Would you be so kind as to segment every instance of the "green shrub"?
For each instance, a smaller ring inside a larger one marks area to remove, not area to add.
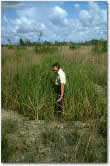
[[[8,45],[8,49],[12,49],[14,47],[12,45]]]
[[[78,45],[70,45],[69,48],[74,50],[75,49],[79,49],[81,47]]]
[[[106,41],[102,41],[102,42],[97,43],[93,46],[92,51],[96,53],[100,53],[107,52],[107,42]]]

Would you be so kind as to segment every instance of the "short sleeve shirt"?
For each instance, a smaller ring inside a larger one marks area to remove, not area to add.
[[[60,68],[58,72],[58,75],[55,82],[56,85],[60,85],[62,83],[66,84],[66,76],[63,70]]]

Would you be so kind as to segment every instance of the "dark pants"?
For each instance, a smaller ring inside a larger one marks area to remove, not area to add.
[[[58,98],[59,99],[61,95],[61,86],[57,86],[55,87],[56,99],[56,103],[54,109],[54,114],[59,118],[63,117],[62,116],[63,109],[64,101],[64,96],[61,101],[57,102]]]

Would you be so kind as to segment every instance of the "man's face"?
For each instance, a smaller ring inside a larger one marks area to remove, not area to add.
[[[58,72],[58,67],[54,66],[53,69],[54,72]]]

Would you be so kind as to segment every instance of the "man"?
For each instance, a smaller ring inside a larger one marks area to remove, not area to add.
[[[63,110],[64,98],[64,94],[66,81],[66,77],[64,71],[60,68],[60,64],[59,63],[55,63],[52,67],[53,71],[57,74],[56,77],[55,84],[54,88],[56,93],[56,102],[54,112],[59,118],[61,118]]]

